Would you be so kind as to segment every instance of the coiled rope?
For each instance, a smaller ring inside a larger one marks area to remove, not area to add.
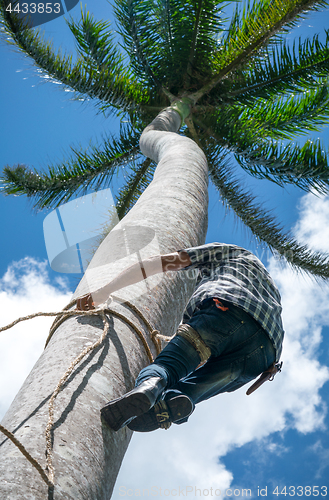
[[[109,330],[109,322],[107,314],[111,315],[120,319],[131,327],[138,336],[142,343],[151,364],[154,360],[152,353],[144,335],[128,317],[106,306],[92,310],[85,311],[69,310],[76,305],[77,300],[72,300],[61,312],[52,312],[48,313],[42,312],[36,313],[20,318],[5,326],[0,328],[0,332],[10,329],[18,323],[24,321],[37,317],[44,316],[57,316],[51,327],[45,346],[45,349],[57,328],[68,318],[74,316],[90,316],[101,315],[104,326],[102,333],[98,340],[83,350],[70,365],[59,381],[49,401],[48,410],[48,421],[45,432],[46,440],[46,469],[34,458],[30,454],[19,440],[7,429],[0,424],[0,430],[6,437],[12,441],[31,464],[39,473],[44,482],[50,487],[54,488],[54,473],[51,432],[54,422],[54,403],[57,396],[62,389],[65,383],[75,368],[87,354],[94,350],[104,342]],[[161,340],[170,341],[172,337],[168,337],[161,335],[159,331],[154,329],[142,312],[133,304],[126,300],[123,304],[136,313],[148,328],[152,340],[155,346],[158,355],[161,351]],[[122,302],[118,297],[112,295],[110,299]]]

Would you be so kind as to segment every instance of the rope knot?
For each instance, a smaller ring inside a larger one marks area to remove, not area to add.
[[[160,331],[158,330],[152,330],[150,334],[150,336],[152,340],[158,338],[156,337],[160,335]]]

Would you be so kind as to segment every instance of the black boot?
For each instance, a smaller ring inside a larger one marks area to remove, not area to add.
[[[104,406],[101,410],[101,415],[104,420],[113,430],[117,431],[129,423],[136,417],[138,417],[152,408],[165,389],[166,383],[164,379],[159,377],[153,377],[148,379],[120,398],[111,401]]]
[[[134,431],[141,432],[149,432],[161,428],[168,429],[172,423],[180,424],[186,422],[189,416],[194,410],[195,406],[187,395],[167,392],[163,400],[161,400],[156,404],[150,410],[134,419],[128,424],[128,428]]]

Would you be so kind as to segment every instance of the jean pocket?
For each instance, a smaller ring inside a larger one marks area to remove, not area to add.
[[[242,376],[246,382],[251,380],[255,378],[265,371],[268,367],[268,361],[267,359],[265,345],[261,345],[252,352],[246,356],[244,368]]]
[[[218,310],[215,305],[208,313],[203,316],[205,328],[207,328],[209,332],[213,332],[217,334],[223,335],[225,337],[229,336],[233,334],[242,327],[245,327],[245,322],[238,318],[237,318],[235,314],[229,310],[225,311]]]

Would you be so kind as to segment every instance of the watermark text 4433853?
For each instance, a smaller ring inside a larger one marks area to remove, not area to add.
[[[24,1],[16,0],[11,1],[7,0],[5,3],[5,12],[21,23],[21,28],[23,29],[35,27],[48,22],[61,16],[72,9],[78,4],[79,0],[58,0],[50,1],[22,0]]]

